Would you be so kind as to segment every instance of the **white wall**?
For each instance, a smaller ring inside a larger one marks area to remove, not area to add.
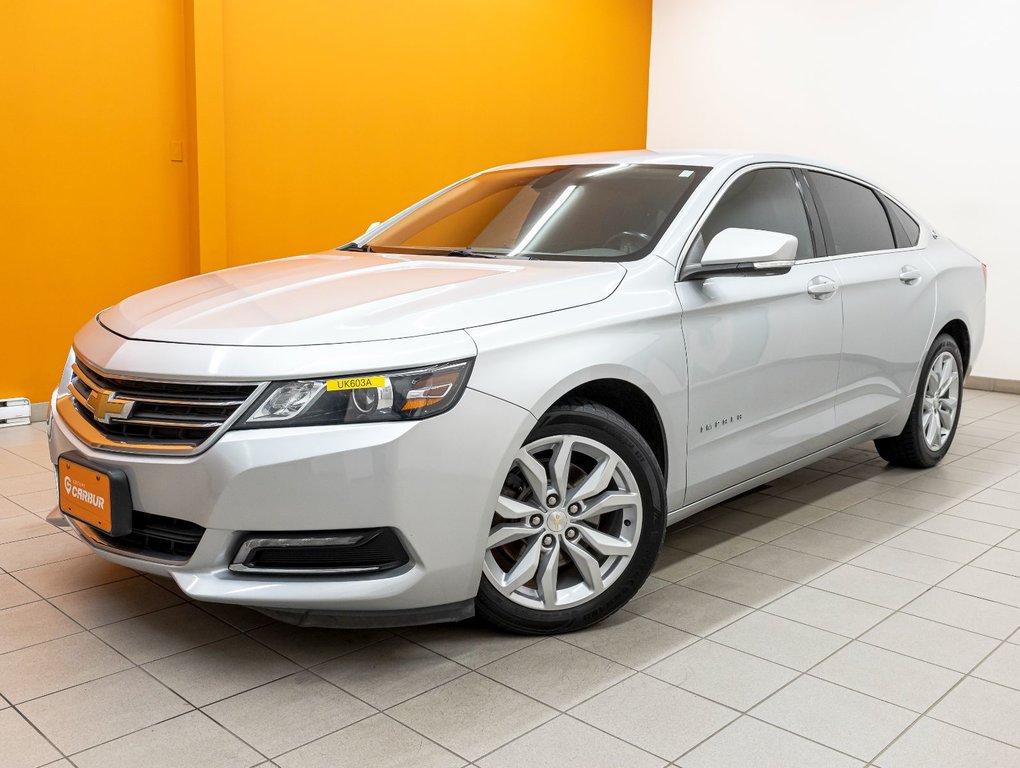
[[[787,152],[842,164],[888,188],[931,222],[935,228],[986,262],[990,268],[986,340],[973,374],[1020,380],[1020,3],[997,0],[654,0],[649,102],[648,146],[652,148],[730,148]]]

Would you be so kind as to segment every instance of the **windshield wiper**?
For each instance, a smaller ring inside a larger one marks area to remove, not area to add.
[[[460,249],[455,249],[448,252],[444,255],[456,257],[468,257],[487,258],[494,259],[499,257],[499,255],[495,253],[478,251],[468,248],[462,248]]]
[[[335,249],[341,251],[356,251],[372,253],[374,252],[371,246],[367,244],[359,245],[355,240]]]

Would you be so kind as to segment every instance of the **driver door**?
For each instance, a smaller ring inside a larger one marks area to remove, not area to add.
[[[759,229],[794,235],[798,240],[797,260],[786,274],[721,275],[678,282],[675,287],[682,309],[682,325],[689,370],[688,484],[684,504],[690,504],[830,445],[835,424],[834,403],[843,333],[842,302],[837,273],[826,260],[816,261],[812,222],[800,184],[791,169],[770,167],[743,172],[730,181],[702,223],[684,262],[697,264],[713,236],[729,228]]]

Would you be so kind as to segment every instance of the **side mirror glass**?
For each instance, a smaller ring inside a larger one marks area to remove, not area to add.
[[[713,275],[759,273],[764,274],[775,274],[789,271],[795,261],[799,239],[792,235],[770,231],[736,228],[729,228],[715,235],[709,244],[699,264],[685,267],[680,279],[702,279]]]

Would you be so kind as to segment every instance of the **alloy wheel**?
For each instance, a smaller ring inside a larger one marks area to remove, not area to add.
[[[498,500],[488,538],[483,570],[491,585],[519,605],[541,610],[557,610],[575,606],[601,594],[624,572],[635,551],[641,531],[642,500],[635,476],[617,453],[599,441],[577,435],[559,435],[542,438],[522,447],[516,456]]]
[[[954,355],[948,351],[943,351],[933,360],[928,373],[921,408],[921,429],[926,445],[933,451],[939,451],[947,441],[955,423],[960,398],[960,380],[958,367]]]

